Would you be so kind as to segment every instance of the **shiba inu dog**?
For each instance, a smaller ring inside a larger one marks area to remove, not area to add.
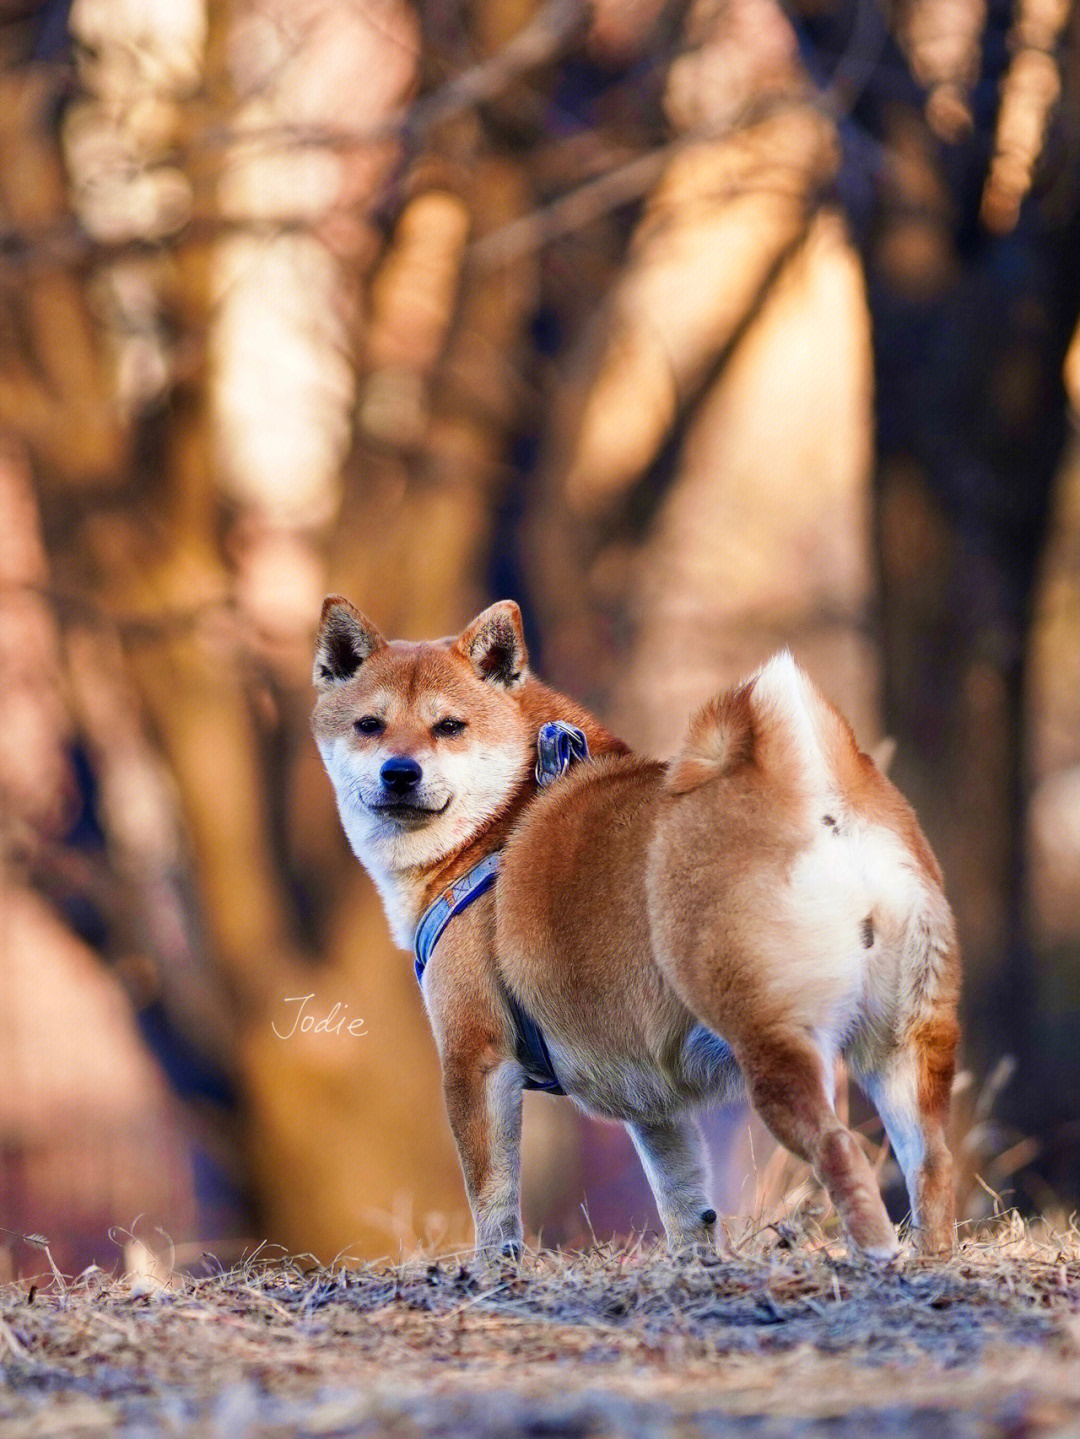
[[[417,951],[423,994],[442,1064],[445,1099],[481,1249],[515,1252],[521,1244],[519,1155],[522,1087],[535,1086],[537,1044],[561,1091],[591,1113],[625,1123],[642,1160],[672,1248],[711,1242],[715,1226],[696,1111],[746,1095],[778,1141],[814,1166],[859,1251],[883,1260],[898,1243],[868,1160],[833,1108],[834,1058],[842,1053],[881,1115],[908,1186],[913,1226],[924,1251],[948,1251],[954,1234],[951,1162],[944,1135],[957,1040],[958,950],[939,868],[908,804],[857,745],[850,728],[785,651],[699,712],[673,761],[636,757],[589,714],[530,674],[518,607],[507,600],[485,610],[455,638],[419,643],[388,641],[345,599],[326,600],[317,639],[313,728],[349,842],[380,890],[396,942]],[[582,733],[590,757],[541,790],[536,777],[538,730],[553,720]]]

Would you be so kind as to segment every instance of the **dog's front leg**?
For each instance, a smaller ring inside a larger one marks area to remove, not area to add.
[[[445,1055],[443,1065],[444,1092],[451,1127],[456,1141],[475,1227],[477,1252],[521,1255],[522,1229],[520,1210],[520,1151],[523,1073],[516,1061],[484,1055]]]
[[[697,1119],[689,1113],[647,1122],[631,1122],[627,1127],[648,1178],[665,1231],[669,1248],[674,1251],[696,1245],[712,1246],[717,1215],[706,1197],[707,1169],[703,1137]]]

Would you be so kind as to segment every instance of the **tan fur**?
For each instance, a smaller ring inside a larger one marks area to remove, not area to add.
[[[506,998],[512,993],[543,1028],[561,1083],[577,1104],[627,1124],[649,1176],[671,1245],[711,1242],[712,1220],[695,1109],[732,1100],[744,1090],[779,1141],[814,1165],[859,1249],[877,1257],[893,1253],[896,1241],[867,1161],[832,1108],[831,1077],[835,1054],[845,1053],[882,1113],[905,1173],[921,1243],[936,1251],[952,1245],[951,1169],[942,1134],[956,1045],[957,951],[937,864],[906,801],[856,744],[850,728],[785,654],[703,708],[669,766],[634,756],[590,716],[529,674],[517,607],[505,602],[479,615],[456,640],[389,644],[345,601],[325,607],[314,676],[321,691],[312,722],[355,848],[375,876],[403,945],[432,897],[487,854],[502,849],[499,883],[448,926],[427,968],[424,993],[443,1066],[445,1096],[482,1247],[514,1247],[520,1240],[518,1155],[521,1081]],[[427,810],[400,835],[371,812],[378,762],[385,753],[411,756],[423,769]],[[555,717],[585,729],[594,758],[538,793],[532,773],[537,728]],[[355,734],[354,721],[374,705],[386,721],[378,741]],[[463,734],[441,739],[436,725],[447,705],[468,725]]]
[[[713,779],[728,774],[750,760],[753,750],[753,718],[749,702],[749,686],[743,685],[708,701],[692,722],[688,738],[678,758],[667,773],[666,786],[672,794],[686,793]]]

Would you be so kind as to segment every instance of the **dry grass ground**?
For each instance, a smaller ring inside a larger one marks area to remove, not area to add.
[[[583,1255],[531,1254],[520,1267],[451,1260],[329,1269],[257,1255],[235,1269],[154,1280],[92,1271],[72,1282],[46,1269],[36,1289],[26,1280],[0,1289],[0,1433],[7,1439],[35,1436],[331,1436],[603,1436],[833,1436],[850,1439],[921,1435],[971,1438],[1080,1435],[1080,1236],[1003,1218],[943,1265],[910,1257],[884,1271],[853,1263],[818,1231],[771,1228],[735,1242],[733,1256],[673,1260],[641,1244]]]

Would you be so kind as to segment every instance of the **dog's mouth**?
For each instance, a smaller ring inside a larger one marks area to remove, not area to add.
[[[408,827],[418,827],[445,813],[451,801],[449,795],[444,803],[437,807],[428,807],[401,800],[391,800],[378,803],[372,803],[367,806],[370,811],[380,817],[385,817]]]

